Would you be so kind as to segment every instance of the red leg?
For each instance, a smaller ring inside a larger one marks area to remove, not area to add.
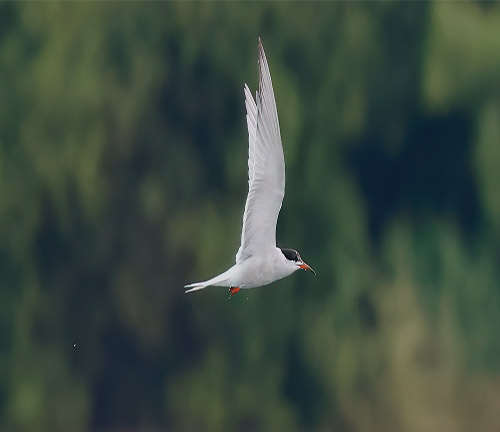
[[[238,292],[240,291],[240,287],[230,287],[229,289],[230,295],[229,299],[230,298]]]

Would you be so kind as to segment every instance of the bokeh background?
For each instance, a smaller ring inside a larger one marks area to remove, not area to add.
[[[500,9],[498,3],[64,3],[5,3],[0,4],[0,427],[1,431],[232,431],[459,432],[500,430]],[[214,288],[186,296],[182,285],[214,276],[232,264],[239,244],[242,214],[247,188],[247,137],[242,83],[255,90],[258,82],[257,41],[261,35],[274,82],[287,168],[287,191],[278,226],[278,245],[297,248],[319,276],[300,272],[267,288],[242,292],[229,301],[225,289]]]

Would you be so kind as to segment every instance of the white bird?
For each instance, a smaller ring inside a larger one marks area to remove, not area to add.
[[[285,165],[276,105],[269,68],[262,44],[259,37],[259,89],[254,100],[247,84],[244,87],[246,111],[249,139],[249,156],[248,160],[249,190],[245,206],[240,246],[236,256],[236,263],[225,272],[206,281],[185,285],[186,293],[212,286],[220,286],[229,287],[230,297],[241,289],[248,289],[266,285],[290,275],[299,269],[307,270],[315,274],[314,270],[302,260],[298,252],[292,249],[283,249],[276,247],[276,226],[285,191]]]

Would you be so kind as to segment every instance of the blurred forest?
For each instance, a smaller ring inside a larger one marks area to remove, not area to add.
[[[0,10],[0,431],[188,431],[497,432],[500,428],[500,11],[499,3],[259,3],[46,3],[2,2]],[[265,288],[242,292],[229,301],[226,289],[214,288],[186,296],[182,285],[214,276],[231,265],[238,247],[247,183],[247,137],[243,92],[244,81],[255,91],[258,83],[257,46],[259,34],[263,39],[274,83],[287,168],[287,190],[278,225],[278,245],[297,248],[319,276],[301,272]]]

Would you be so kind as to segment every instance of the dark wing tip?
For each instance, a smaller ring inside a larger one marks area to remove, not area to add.
[[[267,60],[266,56],[260,37],[259,38],[259,54],[258,58],[259,78],[259,94],[261,97],[264,92],[262,89],[264,85],[265,76],[270,74],[269,69],[267,64]],[[269,80],[270,80],[270,76],[269,75]]]
[[[259,55],[260,53],[259,57],[264,57],[265,59],[265,53],[264,49],[260,36],[259,37]]]

